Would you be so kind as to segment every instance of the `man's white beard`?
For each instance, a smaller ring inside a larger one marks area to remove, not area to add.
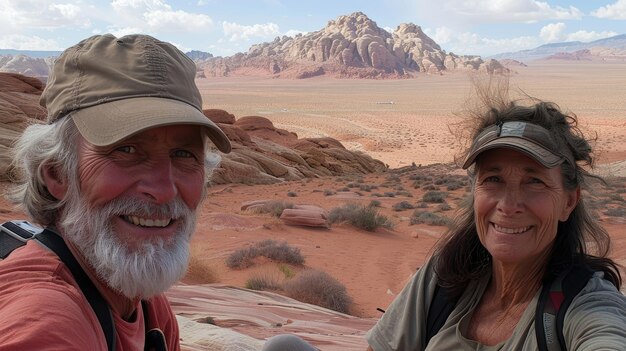
[[[189,239],[195,228],[196,214],[179,197],[167,205],[156,205],[132,198],[115,199],[98,208],[91,208],[77,192],[70,191],[63,211],[59,225],[64,237],[75,245],[100,278],[113,289],[130,299],[139,298],[147,298],[165,291],[185,274],[189,257]],[[172,224],[177,226],[176,233],[170,238],[165,240],[160,237],[148,238],[143,242],[130,247],[121,241],[112,224],[112,219],[122,215],[132,215],[145,218],[171,218],[177,221]]]

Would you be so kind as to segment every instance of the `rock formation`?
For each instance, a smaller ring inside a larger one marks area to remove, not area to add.
[[[15,73],[38,78],[45,82],[49,73],[53,61],[53,57],[47,58],[35,58],[20,54],[18,55],[6,55],[0,56],[0,72]]]
[[[39,105],[39,97],[43,90],[43,83],[38,79],[17,74],[11,73],[0,73],[0,180],[7,180],[10,161],[8,154],[8,149],[19,136],[25,127],[46,117],[46,110]]]
[[[204,62],[204,76],[222,76],[255,74],[291,78],[307,78],[322,75],[352,78],[382,78],[411,76],[419,72],[438,74],[445,71],[458,70],[481,70],[491,73],[507,72],[507,69],[494,60],[484,61],[478,56],[460,56],[443,51],[438,44],[429,37],[415,24],[400,24],[392,34],[379,27],[363,13],[357,12],[347,16],[342,16],[330,21],[326,27],[319,31],[294,37],[277,37],[274,41],[253,45],[246,54],[241,53],[225,58],[211,58]]]
[[[231,153],[222,156],[222,162],[219,168],[213,174],[212,182],[216,184],[231,183],[267,184],[313,177],[349,174],[362,174],[386,170],[385,164],[361,152],[348,150],[338,141],[331,138],[307,138],[299,139],[296,134],[282,129],[275,128],[272,122],[265,117],[255,116],[247,116],[234,120],[230,116],[225,110],[207,109],[204,114],[219,125],[227,135],[233,144],[233,149]]]
[[[235,119],[235,116],[223,110],[205,109],[204,114],[219,125],[233,143],[233,152],[223,156],[220,166],[213,174],[213,182],[217,184],[228,183],[267,184],[313,177],[385,171],[386,167],[382,162],[360,152],[347,150],[339,141],[329,138],[321,138],[299,139],[295,133],[275,128],[271,121],[263,117],[251,116]],[[10,73],[0,73],[0,180],[7,180],[9,176],[9,163],[8,148],[19,136],[26,126],[45,118],[46,110],[39,105],[39,97],[43,89],[43,83],[38,79]]]

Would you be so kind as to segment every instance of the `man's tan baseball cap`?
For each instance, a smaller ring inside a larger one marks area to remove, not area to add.
[[[231,150],[230,142],[222,130],[202,113],[202,99],[195,82],[196,66],[194,62],[174,46],[146,35],[128,35],[120,38],[108,34],[93,36],[64,51],[56,60],[39,103],[48,109],[48,124],[66,116],[72,118],[82,136],[91,143],[98,146],[110,145],[142,131],[159,126],[189,124],[203,127],[207,135],[220,151],[227,153]]]

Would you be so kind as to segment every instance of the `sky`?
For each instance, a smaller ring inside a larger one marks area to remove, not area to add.
[[[570,41],[591,41],[626,33],[626,0],[537,1],[533,0],[402,0],[367,1],[359,0],[195,0],[183,1],[161,0],[0,0],[0,48],[27,50],[62,50],[92,35],[110,33],[120,36],[133,33],[144,33],[172,43],[183,51],[198,50],[208,52],[216,56],[229,56],[239,52],[245,52],[254,44],[270,41],[279,36],[318,31],[325,27],[329,20],[358,11],[364,13],[380,27],[392,32],[400,23],[413,23],[419,26],[445,50],[456,54],[489,56],[494,54],[534,48],[547,43]]]

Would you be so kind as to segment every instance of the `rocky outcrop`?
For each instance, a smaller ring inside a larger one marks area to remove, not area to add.
[[[241,53],[225,58],[219,57],[206,60],[203,65],[205,76],[250,75],[254,74],[288,78],[308,78],[323,75],[351,78],[383,78],[411,76],[420,72],[434,74],[455,70],[483,70],[490,73],[506,73],[507,69],[494,60],[485,62],[479,56],[459,56],[452,53],[447,53],[415,24],[400,24],[392,34],[379,27],[363,13],[357,12],[347,16],[342,16],[330,21],[326,27],[321,30],[304,35],[278,37],[274,41],[253,45],[246,54]]]
[[[340,142],[331,138],[319,139],[299,139],[296,134],[283,129],[275,128],[272,122],[266,118],[258,116],[248,116],[237,119],[227,111],[215,109],[205,109],[203,114],[219,125],[234,145],[232,152],[223,156],[219,168],[214,171],[212,182],[217,184],[232,183],[259,184],[270,184],[284,181],[329,175],[360,174],[386,170],[385,164],[365,154],[346,150]],[[10,160],[7,150],[19,136],[26,126],[45,118],[46,110],[39,105],[39,97],[45,85],[37,79],[17,74],[0,73],[0,180],[8,180]]]
[[[299,226],[323,228],[328,228],[327,212],[323,208],[313,205],[294,205],[293,208],[284,209],[279,219],[288,225]]]
[[[20,54],[18,55],[6,55],[0,56],[0,72],[15,73],[38,78],[45,82],[46,81],[53,62],[54,57],[46,58],[36,58]]]
[[[292,180],[314,177],[349,174],[361,174],[384,171],[386,167],[382,162],[360,152],[347,150],[339,141],[331,138],[305,138],[301,139],[294,133],[283,129],[275,128],[273,124],[269,119],[259,116],[245,116],[237,119],[233,122],[225,110],[204,110],[204,114],[217,123],[228,136],[233,144],[233,150],[228,154],[222,155],[222,161],[219,168],[215,170],[212,179],[213,184],[235,183],[254,184],[268,184]]]
[[[39,105],[39,97],[43,90],[43,83],[38,79],[13,73],[0,73],[0,180],[7,180],[10,162],[10,157],[8,156],[9,148],[20,135],[25,127],[46,117],[46,110]]]
[[[304,339],[314,346],[324,350],[365,350],[368,346],[364,335],[376,323],[376,319],[355,317],[326,309],[315,305],[303,303],[281,295],[265,291],[255,291],[218,284],[206,284],[204,285],[177,285],[168,290],[166,294],[180,325],[181,346],[183,350],[243,351],[250,350],[260,350],[265,341],[270,337],[279,334],[294,334]]]

